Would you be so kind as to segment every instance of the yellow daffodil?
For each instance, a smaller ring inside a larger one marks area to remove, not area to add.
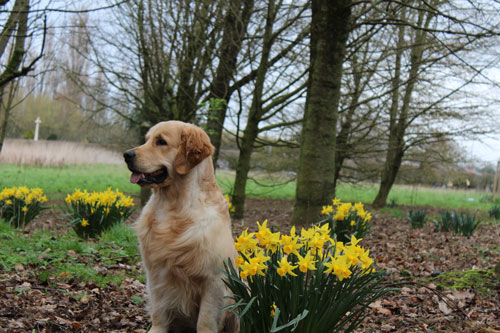
[[[277,272],[280,276],[284,277],[287,273],[288,274],[292,276],[298,276],[293,271],[296,267],[297,269],[297,265],[290,265],[290,264],[287,259],[287,257],[282,257],[281,261],[279,263],[279,269],[278,267]]]
[[[265,276],[264,272],[267,268],[267,266],[263,264],[271,258],[264,255],[262,250],[260,251],[256,251],[255,256],[250,258],[249,264],[249,268],[250,274],[251,276],[258,274],[264,276]]]
[[[357,252],[355,251],[355,247],[351,246],[348,246],[344,248],[344,255],[346,262],[347,263],[351,266],[355,266],[359,261],[359,257]]]
[[[309,253],[308,251],[307,253],[303,258],[300,254],[298,255],[299,263],[298,261],[299,270],[304,273],[305,273],[309,270],[316,270],[315,264],[317,261],[312,259],[310,251]]]
[[[271,230],[267,228],[267,220],[265,220],[262,224],[261,226],[259,222],[257,222],[258,227],[258,231],[255,235],[258,240],[259,240],[259,244],[262,246],[266,246],[269,242],[270,241],[269,238],[271,234]]]
[[[353,206],[355,210],[359,211],[364,210],[364,207],[362,203],[360,202],[357,203],[353,205],[355,206]]]
[[[235,259],[235,264],[236,262],[237,267],[241,268],[244,263],[245,263],[245,259],[241,256],[237,256]]]
[[[357,239],[355,235],[351,235],[351,237],[350,242],[351,246],[355,246],[363,239]]]
[[[366,269],[372,265],[374,260],[369,257],[369,250],[365,250],[367,251],[363,251],[359,257],[359,261],[360,259],[362,269]]]
[[[283,251],[288,255],[292,253],[296,255],[298,255],[298,249],[299,249],[304,245],[302,244],[298,244],[298,238],[296,237],[291,236],[287,235],[282,235],[281,240],[281,244],[283,248]]]
[[[337,222],[338,221],[344,220],[345,216],[345,213],[343,211],[339,210],[338,210],[335,215],[334,218]]]
[[[26,213],[28,211],[28,207],[26,206],[24,206],[21,210]]]
[[[246,270],[242,269],[240,272],[240,276],[242,279],[246,279],[249,275],[249,274],[248,270]]]
[[[274,318],[275,316],[275,309],[277,308],[276,304],[273,303],[272,307],[271,305],[271,317]]]
[[[330,205],[326,205],[328,206],[323,206],[322,208],[321,215],[327,215],[333,212],[333,207]]]
[[[309,242],[314,236],[316,232],[317,231],[313,228],[306,229],[302,228],[301,231],[301,232],[302,241],[305,243]]]
[[[347,262],[345,256],[340,256],[336,257],[330,257],[331,261],[324,263],[328,270],[325,270],[325,273],[334,273],[341,282],[344,279],[349,277],[352,273],[349,268],[350,268],[350,266]]]
[[[311,242],[311,247],[317,248],[318,249],[322,249],[324,245],[324,240],[322,236],[320,234],[316,233],[312,239]]]
[[[340,205],[341,203],[341,201],[339,199],[335,198],[332,200],[333,205],[336,206]]]
[[[85,227],[89,225],[89,222],[85,219],[81,219],[81,224],[84,228]]]
[[[281,236],[280,232],[276,232],[276,233],[270,233],[266,239],[267,244],[266,245],[266,249],[267,249],[272,252],[270,253],[275,253],[278,249],[280,245],[280,240]]]
[[[331,241],[330,235],[331,231],[327,222],[320,227],[315,226],[316,233],[317,231],[320,235],[320,236],[324,243],[325,242]]]
[[[235,243],[235,247],[237,251],[241,252],[248,251],[252,251],[256,248],[258,241],[252,237],[255,235],[252,233],[248,234],[248,229],[246,229],[237,239]]]

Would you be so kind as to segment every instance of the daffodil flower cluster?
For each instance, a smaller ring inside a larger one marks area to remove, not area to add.
[[[81,237],[87,238],[96,236],[116,223],[128,218],[132,212],[134,206],[133,199],[129,196],[127,196],[118,190],[113,191],[109,187],[106,191],[100,192],[88,192],[77,189],[72,194],[68,194],[65,199],[68,209],[68,214],[71,218],[71,224],[77,234]]]
[[[23,186],[18,187],[4,188],[0,193],[0,216],[12,225],[16,227],[23,227],[31,221],[45,208],[43,204],[47,202],[47,198],[43,193],[42,189],[38,188],[30,188]]]
[[[321,268],[325,274],[334,274],[340,281],[350,277],[354,268],[359,267],[364,273],[371,272],[373,261],[369,256],[369,252],[358,245],[361,240],[352,235],[350,241],[346,244],[332,239],[329,224],[325,224],[301,230],[300,235],[296,234],[296,230],[293,226],[289,235],[272,232],[267,226],[267,220],[261,224],[257,221],[258,231],[253,233],[248,233],[248,229],[243,231],[234,244],[239,254],[235,260],[240,272],[241,279],[247,279],[257,275],[264,276],[271,271],[275,271],[279,276],[284,277],[288,276],[297,277],[300,272],[304,274]]]
[[[369,222],[371,221],[372,217],[371,213],[365,211],[363,204],[360,202],[353,204],[349,202],[342,203],[339,199],[335,198],[332,201],[332,205],[323,206],[321,214],[325,216],[331,227],[336,235],[338,240],[344,241],[348,241],[352,235],[359,237],[364,237],[369,229]]]
[[[375,271],[373,260],[368,249],[361,248],[359,236],[353,235],[345,242],[337,240],[328,223],[319,223],[309,228],[297,229],[293,226],[289,233],[276,232],[267,226],[267,220],[262,223],[257,222],[257,230],[251,233],[247,228],[236,238],[235,247],[238,253],[234,263],[229,259],[225,264],[226,279],[224,281],[232,293],[233,304],[227,308],[240,316],[240,328],[242,333],[279,331],[282,329],[287,332],[292,328],[297,332],[335,332],[355,329],[368,305],[389,291],[383,284],[385,275],[383,271]]]

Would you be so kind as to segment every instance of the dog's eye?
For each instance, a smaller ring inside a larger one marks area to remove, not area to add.
[[[162,146],[167,145],[167,143],[164,139],[160,138],[159,137],[156,141],[156,145],[158,146]]]

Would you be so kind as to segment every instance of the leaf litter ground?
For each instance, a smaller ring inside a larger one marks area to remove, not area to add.
[[[482,224],[472,237],[467,238],[448,233],[434,233],[430,222],[422,229],[412,230],[407,220],[393,217],[389,211],[384,213],[372,211],[374,218],[371,232],[362,242],[376,262],[376,269],[388,271],[387,281],[400,289],[369,305],[367,316],[359,331],[366,332],[500,332],[500,276],[492,270],[500,259],[500,228],[498,224]],[[100,263],[75,253],[68,253],[80,262],[92,265],[100,275],[126,275],[120,285],[111,282],[101,286],[61,275],[41,278],[40,267],[17,265],[13,271],[0,271],[0,332],[68,332],[146,332],[150,324],[145,307],[146,295],[141,266],[137,259],[124,256],[115,259],[113,264]],[[292,205],[291,201],[250,199],[247,204],[247,214],[245,219],[232,221],[235,235],[247,228],[255,231],[257,221],[269,220],[268,224],[278,230],[288,232]],[[35,226],[55,227],[63,223],[57,212],[45,213]],[[427,208],[427,215],[437,216],[437,209]],[[406,215],[406,207],[397,207]]]

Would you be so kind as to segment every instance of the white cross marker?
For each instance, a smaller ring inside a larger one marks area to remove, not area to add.
[[[41,122],[40,117],[37,117],[35,121],[35,127],[34,136],[33,140],[36,141],[38,141],[39,131],[39,126],[42,121]]]

